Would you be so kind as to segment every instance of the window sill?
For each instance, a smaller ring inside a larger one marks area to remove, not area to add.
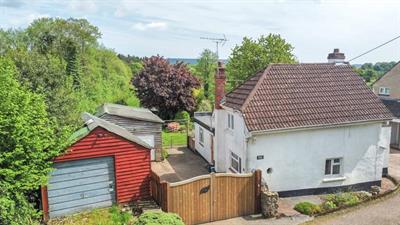
[[[322,180],[324,183],[333,182],[342,181],[346,180],[346,177],[342,176],[344,177],[333,177],[325,178]]]

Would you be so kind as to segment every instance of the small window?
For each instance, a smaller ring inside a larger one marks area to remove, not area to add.
[[[203,128],[200,127],[199,130],[199,141],[202,145],[204,142],[204,133]]]
[[[231,169],[235,172],[240,173],[241,169],[241,158],[237,155],[235,153],[231,152]]]
[[[340,175],[341,173],[341,165],[342,159],[340,158],[335,158],[333,159],[327,159],[325,163],[325,175]]]
[[[390,95],[390,88],[386,87],[380,87],[379,90],[379,95],[388,95],[386,96]]]
[[[228,113],[228,128],[233,130],[234,128],[234,116],[232,114]]]

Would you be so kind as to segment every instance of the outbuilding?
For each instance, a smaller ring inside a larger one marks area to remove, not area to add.
[[[110,103],[106,103],[99,107],[95,115],[100,118],[120,126],[124,128],[130,132],[134,135],[140,138],[152,147],[151,153],[151,159],[155,161],[160,161],[162,157],[161,158],[162,144],[162,128],[164,121],[148,109],[144,108],[140,108]]]
[[[151,146],[122,127],[87,113],[82,116],[85,122],[85,126],[73,134],[71,140],[71,144],[66,153],[54,159],[54,166],[55,170],[52,173],[47,187],[42,188],[42,204],[45,218],[51,218],[63,216],[84,210],[100,207],[106,207],[116,203],[127,203],[131,201],[141,200],[150,198],[150,152]]]

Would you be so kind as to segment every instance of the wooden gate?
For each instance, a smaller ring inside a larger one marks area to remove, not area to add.
[[[245,174],[215,173],[208,175],[204,175],[196,177],[183,181],[174,183],[160,182],[158,177],[154,173],[152,176],[152,191],[154,199],[158,202],[164,211],[177,213],[181,216],[185,223],[189,225],[209,222],[258,213],[260,212],[260,203],[261,171],[257,170],[254,174]]]

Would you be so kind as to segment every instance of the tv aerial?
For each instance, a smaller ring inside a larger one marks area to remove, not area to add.
[[[223,34],[223,38],[207,37],[200,37],[200,39],[209,40],[215,43],[216,43],[216,52],[215,52],[217,56],[218,59],[219,57],[219,45],[224,46],[224,45],[228,40],[225,35],[226,34]]]

